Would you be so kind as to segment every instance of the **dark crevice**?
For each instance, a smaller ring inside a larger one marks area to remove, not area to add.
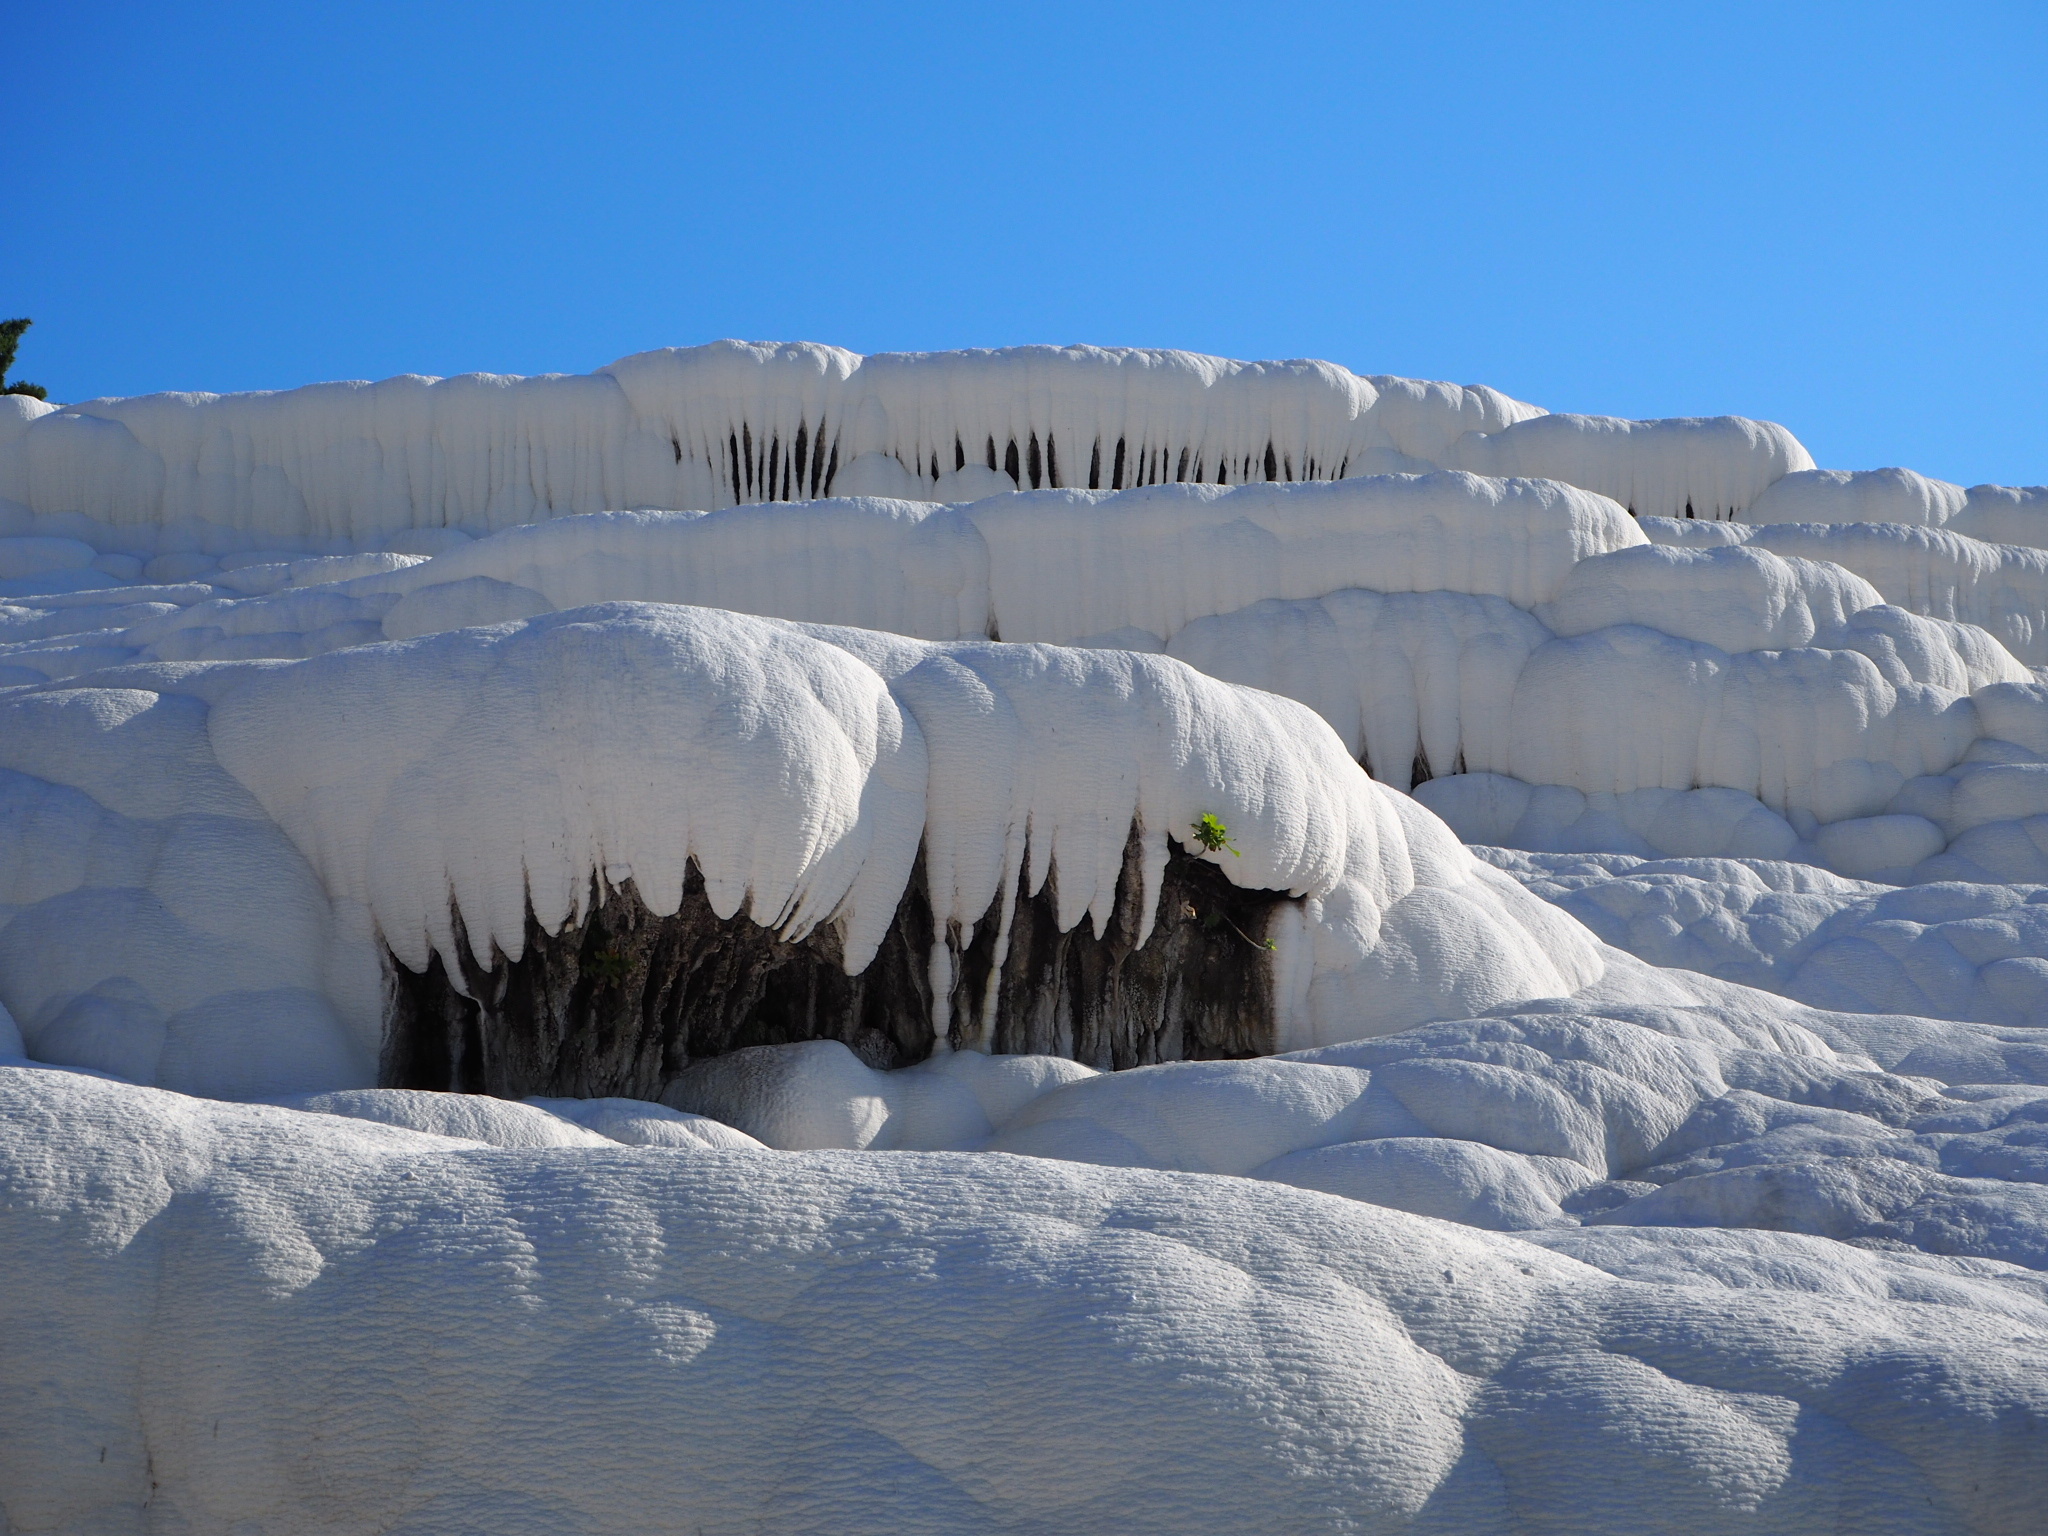
[[[845,975],[838,931],[829,925],[792,944],[744,915],[718,919],[693,864],[678,912],[663,918],[650,912],[630,882],[601,894],[593,876],[590,910],[582,922],[550,935],[529,913],[521,959],[476,963],[458,913],[455,944],[467,997],[453,987],[438,954],[418,973],[386,954],[389,1002],[379,1081],[385,1086],[495,1094],[655,1098],[692,1060],[758,1045],[836,1038],[878,1069],[908,1065],[928,1056],[935,1039],[928,962],[934,931],[921,860],[875,960],[858,976]],[[1176,851],[1166,867],[1155,928],[1142,948],[1136,944],[1141,844],[1135,830],[1127,846],[1115,913],[1100,940],[1087,919],[1065,934],[1057,930],[1055,884],[1017,899],[990,1041],[995,1051],[1059,1054],[1108,1070],[1173,1059],[1246,1057],[1274,1050],[1270,956],[1262,940],[1282,893],[1238,889],[1213,864]],[[964,952],[953,937],[952,1038],[956,1044],[978,1037],[1000,917],[1000,899],[981,917]]]
[[[990,1043],[997,1052],[1065,1055],[1107,1071],[1177,1059],[1241,1058],[1274,1050],[1270,957],[1262,943],[1275,907],[1289,899],[1279,892],[1240,890],[1214,864],[1177,852],[1168,860],[1155,929],[1142,949],[1136,946],[1140,845],[1134,833],[1126,851],[1116,911],[1100,941],[1086,919],[1064,935],[1056,930],[1053,880],[1037,897],[1019,900],[1000,981],[998,1014]],[[977,1023],[993,956],[999,906],[992,906],[958,965],[955,995],[956,1039]]]
[[[1242,485],[1260,480],[1294,483],[1344,479],[1349,473],[1348,457],[1333,468],[1311,455],[1298,462],[1270,439],[1261,450],[1234,458],[1222,453],[1213,461],[1193,444],[1132,444],[1121,435],[1111,448],[1099,435],[1090,442],[1085,482],[1087,489],[1119,491],[1168,483]],[[828,440],[827,423],[822,420],[814,426],[802,419],[791,442],[785,445],[775,433],[758,445],[747,422],[729,431],[723,472],[729,475],[734,501],[787,501],[831,495],[839,458],[839,443]],[[1059,488],[1083,483],[1075,460],[1062,467],[1055,434],[1030,431],[1001,445],[991,433],[985,437],[982,459],[990,470],[1006,474],[1017,489]],[[914,476],[936,482],[950,469],[962,471],[973,456],[956,430],[949,464],[942,440],[907,460]],[[678,434],[671,434],[671,452],[679,465],[686,456]],[[1683,516],[1693,518],[1701,515],[1689,500]]]

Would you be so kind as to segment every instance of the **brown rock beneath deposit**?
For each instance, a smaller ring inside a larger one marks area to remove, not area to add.
[[[489,1093],[655,1099],[691,1060],[758,1045],[836,1038],[878,1069],[908,1065],[927,1057],[935,1039],[929,965],[933,923],[921,858],[879,953],[858,976],[844,973],[838,932],[828,924],[793,944],[743,914],[723,920],[712,911],[694,865],[674,916],[655,916],[629,881],[614,889],[593,884],[586,919],[551,935],[528,912],[525,951],[516,962],[495,951],[489,968],[477,964],[455,914],[465,996],[452,986],[438,955],[425,973],[411,972],[387,953],[388,1007],[380,1081],[385,1086]],[[1284,893],[1240,890],[1214,865],[1175,849],[1165,870],[1157,922],[1143,947],[1136,946],[1139,843],[1135,828],[1127,846],[1114,917],[1099,940],[1087,919],[1065,934],[1056,930],[1054,876],[1036,897],[1019,893],[989,1041],[995,1051],[1058,1054],[1107,1070],[1169,1060],[1251,1056],[1274,1049],[1272,982],[1264,931]],[[978,1039],[1001,908],[997,900],[962,951],[953,933],[952,1041]]]

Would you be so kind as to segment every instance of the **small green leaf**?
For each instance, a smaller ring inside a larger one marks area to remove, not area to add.
[[[1229,832],[1224,823],[1212,813],[1205,813],[1192,824],[1193,839],[1208,852],[1227,851],[1234,856],[1241,856],[1240,851],[1229,843]]]

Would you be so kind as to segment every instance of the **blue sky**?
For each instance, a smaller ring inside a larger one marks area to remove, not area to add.
[[[635,350],[726,337],[823,340],[866,351],[1050,341],[1174,346],[1244,357],[1324,356],[1358,369],[1490,384],[1551,408],[1639,416],[1740,413],[1785,421],[1827,466],[1907,465],[1962,482],[2048,483],[2048,5],[1941,5],[979,5],[209,4],[8,5],[0,18],[11,105],[0,145],[0,313],[36,317],[15,371],[66,399],[173,388],[242,389],[398,373],[583,371]]]

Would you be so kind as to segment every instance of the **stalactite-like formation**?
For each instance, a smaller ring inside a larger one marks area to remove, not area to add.
[[[837,931],[828,924],[793,943],[746,917],[717,918],[693,866],[679,911],[665,918],[651,913],[631,883],[592,896],[585,919],[551,934],[529,912],[524,954],[478,964],[463,933],[459,991],[436,954],[423,974],[386,955],[391,1004],[380,1076],[385,1086],[529,1095],[656,1097],[693,1060],[751,1046],[817,1039],[839,1039],[874,1067],[896,1067],[922,1060],[936,1044],[934,999],[926,960],[935,928],[920,867],[874,960],[856,976],[845,974]],[[1059,931],[1056,884],[1018,897],[1009,932],[1001,934],[996,904],[951,967],[950,1046],[984,1044],[1002,1053],[1062,1054],[1102,1068],[1262,1054],[1274,1049],[1271,978],[1263,935],[1271,908],[1285,896],[1233,887],[1213,865],[1179,853],[1169,860],[1154,929],[1142,945],[1134,900],[1142,845],[1135,832],[1127,848],[1117,910],[1100,939],[1087,922]]]

